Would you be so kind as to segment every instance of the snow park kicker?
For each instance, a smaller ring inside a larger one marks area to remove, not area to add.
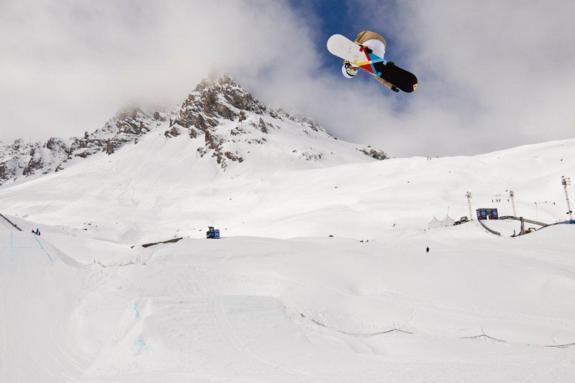
[[[1,246],[0,251],[0,315],[2,325],[0,335],[0,380],[7,382],[57,381],[63,377],[80,376],[87,365],[86,352],[76,337],[76,329],[71,324],[71,317],[82,295],[83,269],[76,261],[62,254],[41,238],[29,232],[19,231],[10,226],[4,225],[0,227]]]

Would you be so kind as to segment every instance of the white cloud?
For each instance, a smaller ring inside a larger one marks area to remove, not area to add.
[[[119,108],[130,102],[165,103],[179,103],[199,80],[214,72],[233,72],[253,77],[274,68],[288,66],[290,71],[304,71],[309,62],[316,60],[306,26],[296,18],[285,3],[262,1],[127,1],[108,2],[43,0],[18,2],[14,0],[0,4],[0,45],[3,55],[0,65],[0,101],[3,111],[0,139],[76,134],[98,127]],[[297,56],[299,60],[285,60]]]
[[[388,28],[399,41],[390,41],[389,56],[398,49],[408,53],[410,60],[409,64],[419,76],[420,85],[406,116],[398,119],[398,126],[419,132],[412,137],[413,145],[404,146],[409,141],[403,134],[395,132],[388,136],[399,141],[396,147],[402,147],[402,151],[425,153],[425,146],[434,146],[437,150],[428,150],[433,154],[473,153],[526,143],[575,136],[575,110],[572,106],[575,102],[575,27],[570,19],[575,12],[575,3],[566,1],[487,1],[412,0],[391,3],[396,12],[393,24],[375,23],[382,30]],[[373,1],[364,19],[373,21],[373,14],[386,14],[390,2]],[[382,134],[387,136],[390,132],[387,128]],[[375,130],[365,136],[377,134]],[[361,1],[364,10],[367,4]]]
[[[419,91],[411,95],[385,94],[377,83],[343,79],[339,73],[327,73],[318,66],[322,58],[315,45],[319,36],[317,16],[304,18],[283,1],[75,1],[53,0],[0,2],[0,102],[1,108],[0,139],[78,134],[98,127],[117,110],[128,103],[179,103],[198,80],[213,72],[229,72],[267,102],[298,110],[317,119],[342,138],[375,144],[395,155],[426,155],[475,153],[519,144],[574,136],[575,127],[574,96],[575,28],[569,18],[575,13],[575,3],[563,1],[476,1],[420,0],[400,1],[348,0],[350,7],[364,14],[356,20],[357,28],[373,28],[389,37],[388,57],[405,59],[396,63],[414,71],[420,79]]]

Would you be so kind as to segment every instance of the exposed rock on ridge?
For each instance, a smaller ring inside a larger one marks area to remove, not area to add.
[[[84,134],[81,138],[74,137],[67,139],[51,138],[44,142],[27,143],[20,139],[10,144],[0,144],[0,185],[11,180],[59,171],[72,163],[101,152],[112,154],[127,144],[137,144],[139,139],[150,132],[159,131],[168,140],[185,136],[192,140],[192,146],[200,158],[210,156],[224,170],[234,163],[242,163],[254,152],[275,140],[276,150],[278,145],[290,145],[299,140],[299,147],[281,147],[282,151],[301,161],[316,162],[327,161],[338,154],[334,150],[318,149],[312,143],[338,141],[318,124],[306,118],[290,114],[282,110],[267,107],[227,75],[213,80],[204,80],[196,86],[179,108],[171,112],[156,111],[146,112],[138,108],[132,108],[121,111],[101,128]],[[368,147],[357,146],[357,150],[369,157],[379,160],[387,158],[384,152]],[[294,138],[286,144],[278,138],[282,129]]]

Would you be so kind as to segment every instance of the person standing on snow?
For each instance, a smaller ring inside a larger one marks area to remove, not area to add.
[[[355,41],[357,44],[370,49],[372,53],[383,59],[385,54],[386,44],[384,37],[377,33],[372,31],[362,31],[356,36]],[[354,66],[348,61],[344,60],[342,67],[342,74],[347,78],[353,78],[358,72],[359,68]],[[400,91],[393,84],[379,77],[375,78],[383,85],[395,92]]]

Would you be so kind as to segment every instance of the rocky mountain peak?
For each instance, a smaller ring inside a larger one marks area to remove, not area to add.
[[[157,112],[149,114],[138,108],[128,108],[120,111],[101,128],[91,132],[86,132],[80,137],[73,137],[65,139],[52,137],[45,141],[33,142],[26,142],[22,139],[18,139],[11,143],[5,144],[0,143],[0,185],[8,181],[30,176],[58,172],[74,162],[101,152],[112,154],[127,143],[137,143],[138,138],[158,127],[166,119],[164,114]]]
[[[146,111],[137,107],[124,108],[100,128],[92,132],[85,132],[83,136],[64,139],[53,137],[44,142],[27,143],[22,140],[17,140],[10,144],[0,144],[0,185],[8,181],[30,176],[60,171],[71,163],[101,152],[111,155],[126,144],[137,144],[140,138],[158,130],[169,140],[179,136],[187,136],[191,141],[188,149],[197,151],[199,158],[213,157],[221,169],[226,170],[233,163],[241,163],[251,156],[254,161],[264,161],[271,152],[276,160],[296,166],[324,166],[347,158],[356,161],[368,157],[379,160],[387,158],[384,152],[368,147],[359,147],[336,139],[318,124],[307,118],[290,114],[283,110],[269,108],[227,75],[219,77],[201,81],[177,109],[170,111]]]
[[[182,106],[188,113],[201,113],[211,117],[222,117],[229,120],[232,120],[239,116],[240,112],[252,112],[258,114],[262,114],[267,110],[266,106],[254,97],[237,83],[229,75],[225,75],[215,79],[206,79],[200,82],[184,102]]]

